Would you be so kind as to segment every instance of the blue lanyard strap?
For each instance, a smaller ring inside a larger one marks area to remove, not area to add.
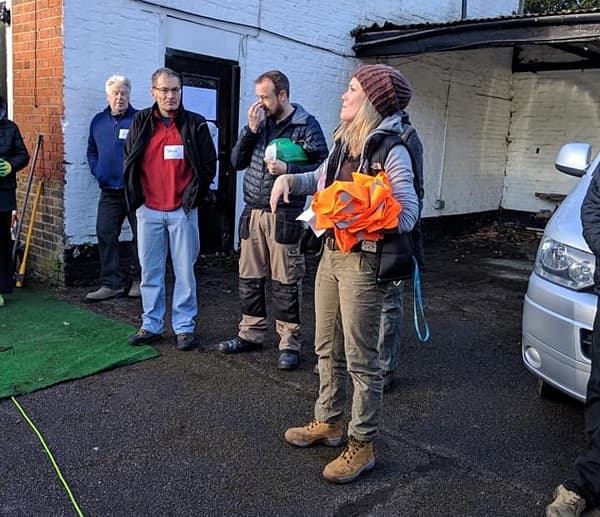
[[[419,268],[417,260],[413,257],[415,267],[413,285],[413,311],[415,328],[418,338],[422,342],[427,342],[430,337],[430,331],[426,319],[424,308],[421,288],[421,284]],[[422,330],[419,321],[419,315],[423,323],[424,327]]]

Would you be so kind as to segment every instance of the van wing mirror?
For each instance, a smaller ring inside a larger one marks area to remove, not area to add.
[[[579,177],[583,176],[591,161],[591,145],[587,143],[581,143],[575,142],[573,143],[569,143],[562,146],[555,160],[555,166],[559,171],[570,175]]]

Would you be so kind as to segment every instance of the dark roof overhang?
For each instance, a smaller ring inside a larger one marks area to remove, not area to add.
[[[354,51],[356,56],[362,58],[373,58],[410,55],[425,53],[495,47],[521,47],[531,45],[549,45],[559,50],[579,56],[579,60],[592,57],[596,62],[600,55],[600,8],[584,12],[572,12],[538,15],[519,15],[504,17],[481,19],[470,19],[441,24],[421,24],[400,26],[386,23],[383,27],[373,26],[368,28],[362,27],[355,29],[352,33],[355,39]]]

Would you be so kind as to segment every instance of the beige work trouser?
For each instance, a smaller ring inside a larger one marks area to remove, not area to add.
[[[305,264],[304,257],[299,248],[299,241],[292,244],[282,244],[275,241],[275,230],[276,214],[257,209],[252,209],[250,218],[248,238],[240,241],[239,275],[241,280],[263,280],[262,285],[257,282],[256,289],[264,289],[264,282],[269,275],[271,280],[280,283],[290,294],[298,306],[300,305],[302,280],[305,274]],[[285,321],[278,317],[277,297],[273,295],[273,302],[276,315],[276,331],[280,337],[279,350],[287,349],[298,351],[301,347],[300,325],[298,317],[297,322]],[[239,337],[252,342],[264,343],[267,330],[267,322],[266,317],[243,314],[239,326]]]

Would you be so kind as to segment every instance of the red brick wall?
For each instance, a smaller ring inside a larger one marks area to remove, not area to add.
[[[36,277],[62,286],[63,281],[64,221],[63,217],[64,207],[63,187],[64,183],[64,143],[61,123],[64,111],[63,92],[63,67],[62,0],[17,0],[12,3],[13,86],[13,118],[21,130],[32,159],[38,135],[44,136],[35,167],[35,177],[28,200],[26,214],[23,221],[21,239],[25,240],[30,220],[30,212],[39,183],[43,177],[44,187],[35,223],[28,261],[27,277]],[[19,214],[22,207],[29,168],[20,172],[18,194]]]

